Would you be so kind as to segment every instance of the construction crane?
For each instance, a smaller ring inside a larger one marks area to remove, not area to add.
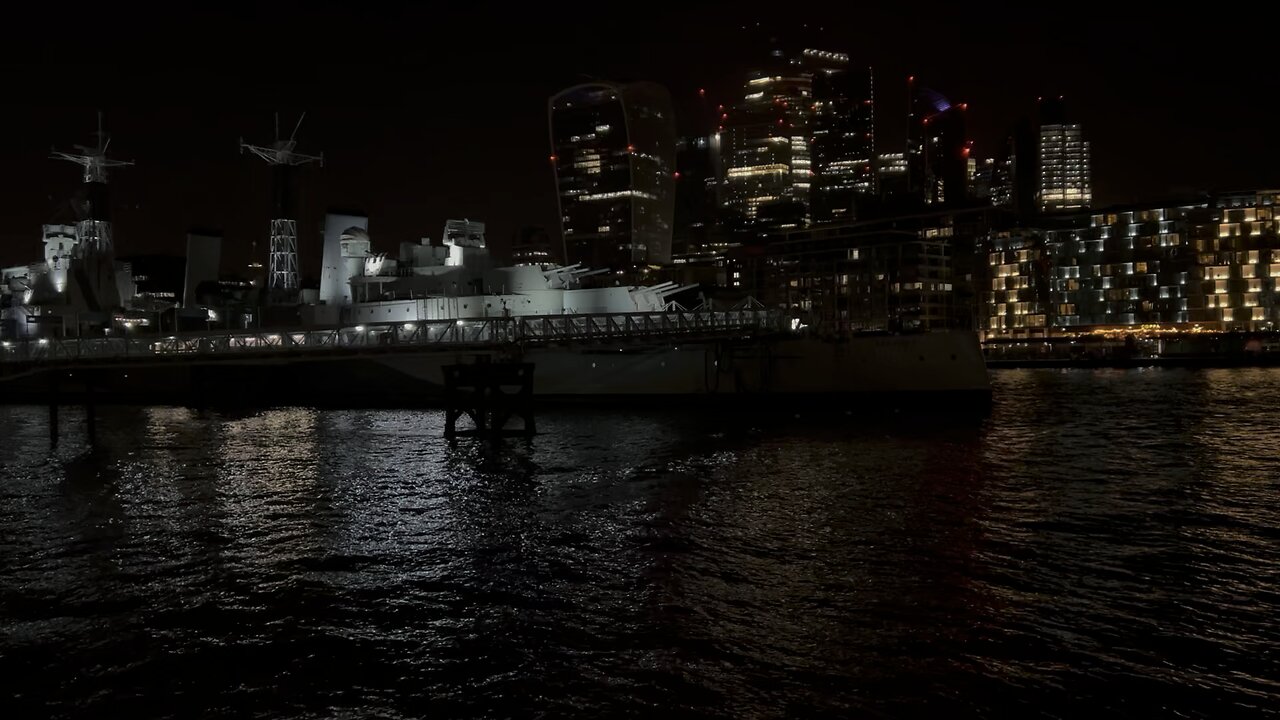
[[[297,248],[297,222],[290,201],[291,168],[317,162],[323,168],[323,155],[310,155],[296,152],[296,136],[305,116],[305,111],[300,116],[288,140],[281,139],[279,112],[275,116],[275,141],[269,146],[252,145],[240,140],[240,147],[242,154],[247,151],[260,158],[276,170],[273,180],[273,188],[275,199],[271,222],[267,289],[276,295],[296,293],[299,288],[298,253]]]

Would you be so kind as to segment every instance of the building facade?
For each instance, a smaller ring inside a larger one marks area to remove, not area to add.
[[[1064,218],[1059,227],[993,233],[986,244],[988,289],[983,296],[983,328],[989,337],[1048,337],[1069,335],[1097,329],[1157,327],[1228,331],[1273,330],[1280,322],[1280,304],[1275,287],[1280,277],[1280,223],[1275,215],[1280,190],[1222,195],[1217,201],[1165,207],[1128,208]]]
[[[973,278],[975,244],[1007,221],[1005,212],[994,208],[975,207],[817,227],[772,235],[764,245],[731,256],[728,277],[742,280],[742,288],[767,304],[785,308],[807,324],[819,326],[824,332],[890,331],[976,327]]]
[[[563,90],[549,100],[551,159],[559,203],[563,256],[567,262],[621,270],[642,266],[670,263],[675,195],[676,132],[670,94],[662,87],[652,83],[589,83]]]
[[[1079,123],[1054,123],[1041,125],[1039,137],[1039,179],[1037,196],[1041,210],[1046,212],[1069,211],[1090,207],[1092,200],[1091,181],[1090,148]]]
[[[780,62],[770,69],[750,73],[742,99],[721,115],[721,134],[725,149],[725,203],[728,208],[751,222],[760,219],[766,206],[789,205],[799,208],[803,224],[807,219],[812,172],[809,125],[812,111],[812,77],[797,61]]]
[[[719,115],[723,143],[725,206],[751,223],[777,230],[797,229],[812,222],[825,223],[851,220],[857,198],[875,193],[875,113],[872,69],[852,65],[847,54],[809,48],[796,52],[774,47],[764,68],[749,73],[741,98]]]
[[[555,263],[559,253],[555,253],[550,233],[544,228],[539,226],[525,226],[516,231],[512,237],[510,249],[510,260],[512,265],[541,265]]]
[[[969,157],[967,163],[968,196],[972,199],[991,203],[996,182],[997,170],[997,161],[993,158],[986,158],[980,159]]]
[[[838,222],[851,219],[856,215],[855,206],[857,199],[875,194],[875,124],[874,77],[871,68],[852,66],[846,54],[810,49],[802,52],[801,64],[812,72],[812,83],[811,158],[813,173],[811,193],[811,216],[815,223]]]
[[[909,176],[907,159],[904,153],[884,153],[878,154],[875,170],[877,191],[882,195],[897,196],[905,195],[908,191]]]

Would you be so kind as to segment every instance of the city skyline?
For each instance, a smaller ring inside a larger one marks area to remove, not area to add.
[[[251,240],[263,250],[270,199],[269,176],[233,150],[237,138],[267,136],[272,111],[310,110],[300,147],[325,151],[327,169],[301,177],[299,239],[303,274],[314,275],[318,257],[317,222],[328,207],[356,207],[370,214],[375,242],[395,243],[431,234],[445,217],[464,216],[485,220],[495,238],[506,238],[519,227],[555,223],[555,188],[547,168],[545,98],[587,73],[607,80],[653,80],[671,90],[685,135],[706,103],[731,99],[759,49],[725,41],[738,32],[721,10],[674,13],[636,20],[634,32],[612,46],[575,54],[571,33],[536,57],[520,54],[536,46],[537,21],[518,34],[510,25],[493,29],[496,38],[517,41],[472,47],[458,40],[444,41],[418,59],[368,43],[362,65],[287,65],[289,82],[273,82],[270,73],[181,54],[190,64],[161,69],[127,65],[137,54],[113,53],[121,66],[88,74],[75,66],[5,67],[18,100],[0,149],[9,172],[0,194],[6,218],[0,257],[6,263],[27,261],[37,248],[38,231],[78,184],[73,169],[47,160],[48,147],[89,142],[95,108],[104,108],[114,156],[138,162],[112,176],[120,253],[179,252],[183,237],[194,227],[221,228],[228,241],[228,263],[246,261]],[[904,27],[891,10],[872,9],[860,25],[838,17],[826,20],[810,44],[850,54],[852,64],[875,68],[877,154],[900,152],[905,140],[905,78],[908,70],[970,108],[968,126],[977,157],[999,157],[999,140],[1022,115],[1032,115],[1038,94],[1063,93],[1084,121],[1092,152],[1095,207],[1205,190],[1268,186],[1274,174],[1261,109],[1241,101],[1226,118],[1184,98],[1188,94],[1238,96],[1250,73],[1206,57],[1198,73],[1153,73],[1153,64],[1189,69],[1189,61],[1144,53],[1142,37],[1122,49],[1100,45],[1093,67],[1072,67],[1035,50],[1048,25],[1029,15],[1024,21],[981,19],[949,24],[950,34],[928,27],[891,51],[867,26]],[[371,40],[402,37],[382,16],[329,8],[329,17],[305,20],[311,28],[333,31],[338,20],[354,18],[368,27]],[[439,80],[443,90],[465,88],[465,104],[431,103],[418,95],[425,79]],[[431,61],[452,56],[475,63],[465,82],[433,74]],[[215,16],[197,37],[208,38],[229,27],[230,19]],[[80,93],[51,91],[62,77],[79,77]],[[1067,22],[1044,46],[1060,44],[1081,28]],[[447,19],[460,26],[478,17],[457,14]],[[268,51],[261,62],[280,60]]]

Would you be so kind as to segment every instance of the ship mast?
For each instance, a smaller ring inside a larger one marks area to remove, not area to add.
[[[76,226],[79,243],[83,249],[106,253],[112,251],[112,237],[106,189],[109,168],[135,165],[132,161],[111,160],[106,154],[110,144],[110,137],[104,130],[102,112],[98,112],[97,144],[93,147],[74,145],[79,152],[69,153],[53,149],[49,158],[73,162],[83,167],[83,181],[86,187],[86,201],[83,209],[83,217],[79,219]]]
[[[241,153],[248,151],[264,161],[274,169],[273,190],[275,199],[270,227],[269,267],[267,287],[275,296],[296,293],[299,287],[296,214],[290,202],[291,168],[316,162],[323,168],[323,155],[308,155],[296,151],[296,136],[305,116],[305,111],[299,118],[289,139],[281,140],[279,128],[279,112],[275,116],[275,141],[269,146],[252,145],[240,140]]]

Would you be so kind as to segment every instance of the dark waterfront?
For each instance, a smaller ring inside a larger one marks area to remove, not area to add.
[[[43,408],[0,408],[0,612],[0,678],[6,717],[615,717],[619,716],[818,717],[945,715],[1266,716],[1280,705],[1280,369],[1245,370],[1001,371],[994,373],[996,403],[989,417],[847,423],[708,420],[678,412],[541,414],[539,436],[490,448],[478,441],[444,442],[441,413],[284,410],[233,416],[171,408],[100,409],[97,448],[86,445],[81,411],[63,410],[64,438],[50,455]]]

